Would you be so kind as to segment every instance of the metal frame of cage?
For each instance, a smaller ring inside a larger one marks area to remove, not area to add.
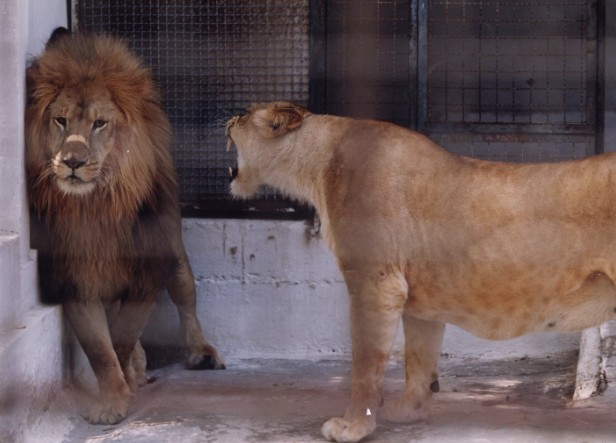
[[[308,218],[312,211],[267,189],[254,202],[240,202],[229,199],[227,170],[236,155],[225,151],[224,121],[254,101],[288,99],[310,107],[314,111],[387,120],[423,131],[453,152],[492,160],[545,161],[579,158],[602,151],[603,73],[602,41],[605,0],[289,0],[247,1],[234,0],[182,1],[72,0],[74,28],[122,35],[152,70],[163,91],[165,109],[174,128],[173,152],[180,179],[184,214],[214,217]]]

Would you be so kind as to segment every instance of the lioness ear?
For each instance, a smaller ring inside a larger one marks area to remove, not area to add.
[[[258,110],[255,114],[255,123],[263,137],[270,138],[277,137],[282,135],[301,126],[304,120],[304,116],[308,113],[308,110],[299,106],[289,103],[277,103],[272,106]]]

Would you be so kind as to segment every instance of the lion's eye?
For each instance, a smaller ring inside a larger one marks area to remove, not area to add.
[[[92,130],[96,130],[104,128],[107,124],[107,121],[100,119],[98,119],[94,121],[92,125]]]
[[[67,119],[64,117],[56,117],[54,120],[57,125],[62,129],[66,129],[67,125]]]

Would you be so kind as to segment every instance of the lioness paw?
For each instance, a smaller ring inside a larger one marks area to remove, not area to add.
[[[342,418],[333,418],[329,420],[323,425],[321,430],[324,437],[330,441],[341,442],[357,442],[374,431],[376,427],[376,422],[374,416],[368,416],[359,420],[349,421]]]

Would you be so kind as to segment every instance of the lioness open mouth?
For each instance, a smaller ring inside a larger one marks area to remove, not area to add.
[[[234,142],[230,134],[230,130],[231,126],[235,123],[236,119],[231,119],[227,124],[225,129],[226,137],[227,137],[226,150],[228,151],[234,146]],[[239,171],[237,164],[236,166],[228,168],[231,183],[238,175]]]
[[[237,177],[239,172],[237,164],[236,165],[232,167],[228,167],[229,176],[231,182]],[[233,145],[234,143],[232,139],[228,133],[227,136],[227,151],[229,151]]]

